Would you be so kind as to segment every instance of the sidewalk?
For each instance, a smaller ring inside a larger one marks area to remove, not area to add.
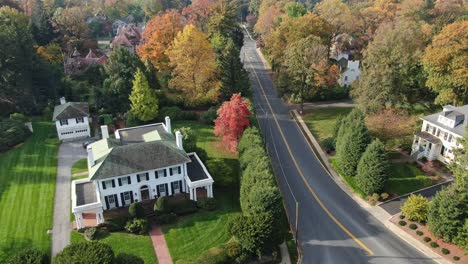
[[[333,170],[326,154],[319,145],[318,142],[307,127],[301,116],[300,116],[296,110],[292,110],[292,114],[296,122],[310,146],[321,161],[323,166],[326,168],[330,176],[340,188],[354,200],[361,208],[365,210],[383,224],[387,228],[402,239],[415,248],[434,260],[436,263],[451,263],[435,253],[425,245],[390,222],[391,215],[379,206],[372,206],[355,194],[351,189],[334,170]]]
[[[153,224],[149,233],[149,234],[151,238],[155,253],[159,264],[172,264],[173,262],[163,234],[160,226],[158,225]]]

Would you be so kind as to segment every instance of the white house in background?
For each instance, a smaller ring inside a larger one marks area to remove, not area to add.
[[[421,131],[415,134],[413,143],[411,156],[416,159],[420,159],[425,157],[429,160],[438,160],[444,163],[449,163],[453,161],[454,157],[453,149],[461,147],[459,140],[464,137],[468,123],[468,105],[457,107],[448,105],[443,107],[443,111],[438,113],[422,117],[423,123]]]
[[[338,62],[338,66],[340,70],[340,77],[338,81],[341,87],[342,86],[350,86],[353,82],[359,78],[360,74],[360,61],[358,60],[352,60],[352,56],[350,54],[344,53],[339,53],[334,59]]]
[[[197,201],[197,196],[213,197],[213,179],[196,153],[186,153],[183,148],[182,135],[179,131],[172,135],[170,118],[166,117],[165,123],[159,123],[122,129],[115,131],[115,138],[109,138],[107,126],[101,126],[103,138],[99,141],[92,143],[87,147],[88,157],[89,178],[72,182],[72,211],[75,215],[78,229],[83,228],[83,213],[90,212],[96,213],[97,224],[104,222],[103,211],[119,207],[129,206],[133,202],[155,199],[162,196],[169,196],[180,193],[188,193],[191,200]]]
[[[88,103],[80,102],[66,102],[63,96],[60,100],[60,105],[55,106],[53,114],[53,120],[56,124],[56,128],[59,140],[77,139],[75,138],[90,137],[89,114],[89,108]]]

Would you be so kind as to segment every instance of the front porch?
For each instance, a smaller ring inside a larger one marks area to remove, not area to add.
[[[75,222],[74,226],[77,229],[81,229],[86,227],[100,225],[98,224],[104,223],[103,209],[96,187],[94,183],[88,179],[81,179],[73,181],[71,186],[72,190],[72,212],[75,217]],[[92,224],[94,217],[95,225]]]
[[[188,174],[185,178],[186,185],[186,190],[188,190],[189,196],[191,200],[197,201],[197,199],[202,197],[206,197],[213,198],[213,185],[214,181],[204,165],[201,161],[196,153],[189,153],[188,155],[192,162],[187,164],[187,174]]]
[[[440,153],[444,151],[444,148],[441,140],[437,137],[429,133],[424,131],[420,131],[415,134],[412,147],[411,157],[416,160],[422,159],[424,156],[428,160],[441,160],[442,162],[448,162],[444,159],[440,159]]]

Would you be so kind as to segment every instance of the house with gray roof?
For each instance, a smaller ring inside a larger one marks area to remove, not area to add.
[[[83,227],[83,214],[94,213],[98,224],[104,222],[103,211],[126,206],[136,202],[149,200],[164,196],[170,196],[181,193],[187,193],[191,200],[195,201],[200,197],[213,197],[213,185],[214,181],[207,169],[196,153],[187,153],[183,147],[183,135],[178,131],[172,134],[170,118],[166,117],[165,122],[116,130],[112,138],[109,135],[107,126],[101,126],[102,134],[102,139],[87,146],[89,176],[85,179],[77,180],[72,182],[72,212],[74,213],[78,229]]]
[[[59,140],[70,140],[79,138],[90,137],[89,112],[89,107],[88,103],[82,102],[67,102],[63,96],[60,100],[60,105],[55,106],[52,119],[55,123],[58,136]]]
[[[417,132],[414,137],[411,156],[416,159],[420,159],[424,157],[430,160],[438,160],[444,163],[449,163],[453,161],[454,157],[453,149],[461,147],[460,139],[464,137],[468,123],[468,105],[457,107],[448,105],[443,107],[443,111],[438,113],[422,117],[423,123],[421,131]]]

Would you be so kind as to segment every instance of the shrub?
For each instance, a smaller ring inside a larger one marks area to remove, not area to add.
[[[105,221],[104,226],[111,232],[121,231],[125,229],[125,224],[126,226],[127,219],[122,217],[123,218],[116,218],[110,219]]]
[[[87,240],[92,241],[92,240],[96,240],[98,236],[98,229],[94,227],[93,227],[86,229],[84,232],[84,236]]]
[[[441,251],[444,255],[446,255],[450,254],[450,251],[448,249],[444,248],[442,248]]]
[[[186,199],[180,201],[175,204],[174,205],[172,210],[175,214],[179,215],[183,215],[193,213],[197,211],[197,206],[196,202],[188,199]]]
[[[406,221],[401,220],[400,222],[399,220],[399,225],[401,226],[405,226],[407,224]]]
[[[146,219],[132,219],[128,221],[125,227],[126,231],[130,233],[137,234],[145,234],[148,232],[149,228],[149,227],[148,223]]]
[[[426,243],[431,241],[431,238],[427,237],[424,237],[423,239],[424,243],[425,241]]]
[[[56,255],[53,261],[54,264],[86,263],[112,264],[115,258],[114,253],[112,249],[109,245],[97,242],[83,242],[79,243],[75,243],[68,246],[60,253]]]
[[[175,213],[169,212],[171,213],[161,213],[157,214],[157,222],[160,224],[171,224],[175,222],[177,218],[177,215]]]
[[[376,192],[380,192],[383,188],[388,179],[388,175],[387,171],[389,166],[385,149],[384,145],[379,141],[381,140],[376,139],[369,145],[368,145],[358,163],[357,168],[357,173],[356,178],[359,189],[368,195]],[[377,200],[381,197],[379,196]]]
[[[230,166],[222,159],[209,159],[206,163],[207,168],[211,174],[217,186],[231,187],[238,184],[238,175],[235,175],[233,170],[231,166]]]
[[[412,223],[412,224],[409,225],[409,228],[413,230],[416,230],[418,228],[417,225]]]
[[[407,201],[405,202],[401,208],[403,214],[409,219],[414,221],[425,222],[427,219],[427,214],[428,210],[429,202],[426,198],[421,195],[415,195],[413,194],[409,196]]]
[[[334,138],[328,137],[330,138],[326,138],[321,141],[321,144],[324,150],[328,153],[330,153],[335,150],[335,143],[336,143]]]
[[[128,211],[131,217],[136,218],[141,218],[145,217],[145,212],[143,207],[140,202],[133,202],[129,207]]]
[[[373,195],[369,197],[369,201],[371,205],[373,205],[377,204],[380,198],[380,195],[376,193],[373,193],[375,194],[371,194]]]
[[[430,245],[432,248],[436,248],[439,247],[438,243],[434,242],[431,242]]]
[[[160,110],[159,114],[161,119],[167,116],[169,116],[170,117],[172,121],[185,120],[197,120],[198,116],[195,112],[191,112],[187,111],[187,112],[182,111],[179,107],[175,106],[171,106],[169,107],[162,107]]]
[[[198,199],[196,203],[197,203],[197,207],[200,208],[205,209],[211,211],[216,209],[216,202],[214,198],[201,198],[199,199]]]
[[[399,217],[401,219],[405,219],[405,217],[402,213]]]
[[[460,257],[458,256],[453,256],[453,260],[458,261],[460,260]]]
[[[23,123],[27,121],[27,119],[25,115],[20,113],[12,113],[14,114],[10,114],[10,119],[13,120]]]
[[[239,242],[235,241],[231,241],[227,243],[226,243],[224,247],[227,255],[231,260],[235,259],[241,255],[242,253],[242,248]]]
[[[168,198],[164,196],[160,196],[156,201],[154,205],[154,211],[156,212],[163,213],[167,213],[171,211],[171,208],[169,207]]]
[[[223,248],[215,247],[217,248],[212,248],[204,252],[197,258],[196,263],[211,264],[227,264],[229,263],[229,259],[224,249]]]
[[[383,200],[387,200],[389,198],[389,194],[384,192],[384,193],[381,194],[381,199]]]
[[[207,111],[202,114],[200,118],[201,122],[208,125],[214,125],[214,121],[217,117],[217,111],[218,107],[210,107]]]
[[[17,252],[6,261],[7,264],[46,264],[50,263],[49,260],[49,256],[44,252],[37,249],[31,248]]]
[[[124,253],[119,253],[115,258],[114,264],[144,264],[144,260],[141,257],[130,254]]]
[[[31,134],[28,128],[25,127],[23,123],[13,120],[7,119],[0,121],[0,153],[7,150],[25,141]]]
[[[112,115],[108,114],[103,114],[99,116],[99,123],[103,125],[108,125],[113,123],[113,120]]]
[[[416,234],[419,236],[422,236],[424,233],[422,231],[418,230],[417,232],[416,230]]]

